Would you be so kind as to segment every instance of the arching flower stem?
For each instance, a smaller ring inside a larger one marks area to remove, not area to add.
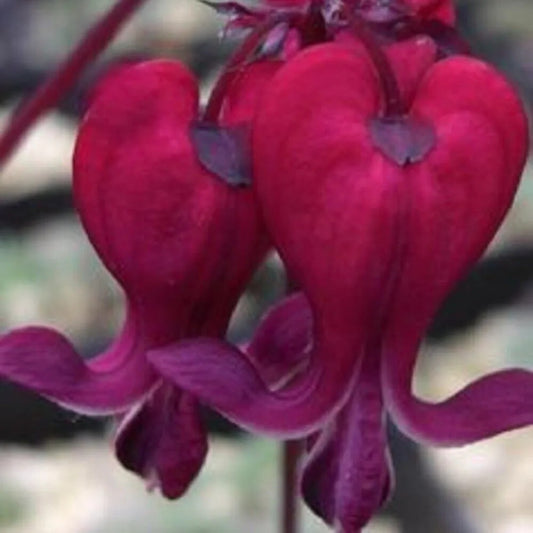
[[[299,464],[303,450],[304,441],[300,440],[289,440],[283,442],[281,451],[282,455],[281,465],[282,483],[281,482],[282,498],[281,533],[298,533],[300,529],[299,524],[300,520],[298,490],[299,492],[299,471],[298,473]]]
[[[349,9],[345,9],[344,14],[351,30],[364,46],[368,53],[373,63],[378,75],[382,88],[384,99],[384,105],[382,118],[392,118],[399,117],[405,114],[407,110],[402,98],[396,77],[388,59],[381,47],[363,19],[354,13]]]
[[[328,31],[325,19],[323,13],[323,0],[312,0],[306,14],[304,16],[300,28],[302,43],[304,47],[320,42],[324,42],[328,40]]]
[[[20,108],[16,110],[0,139],[0,170],[31,126],[47,111],[55,105],[60,99],[72,86],[86,68],[108,45],[126,21],[144,4],[146,0],[119,0],[87,33],[85,37],[52,75]]]
[[[212,91],[203,116],[203,121],[211,123],[217,123],[224,101],[227,91],[236,77],[241,71],[269,31],[273,28],[280,22],[278,17],[273,16],[268,18],[258,25],[247,37],[227,63],[215,86]]]

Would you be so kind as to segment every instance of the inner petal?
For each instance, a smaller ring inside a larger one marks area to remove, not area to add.
[[[144,477],[149,488],[159,488],[167,498],[178,498],[185,492],[200,470],[207,454],[207,435],[200,418],[198,404],[191,396],[168,384],[162,383],[144,402],[125,416],[118,430],[115,444],[117,456],[124,467]]]
[[[388,496],[391,488],[390,458],[387,447],[385,421],[380,383],[379,366],[379,354],[369,353],[365,359],[359,379],[347,404],[314,443],[304,466],[302,485],[305,500],[312,510],[329,524],[339,526],[342,531],[360,531],[367,523]]]

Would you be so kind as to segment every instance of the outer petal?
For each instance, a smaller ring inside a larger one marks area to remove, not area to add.
[[[86,362],[80,356],[66,338],[57,332],[48,328],[32,327],[12,331],[0,338],[0,376],[34,391],[76,412],[87,414],[107,414],[124,410],[147,394],[154,383],[154,372],[147,364],[144,354],[145,346],[137,336],[136,324],[132,316],[128,321],[120,337],[106,352]]]
[[[156,389],[152,395],[139,406],[126,415],[118,430],[115,444],[117,456],[124,467],[140,475],[146,479],[149,488],[158,487],[167,498],[178,498],[185,492],[196,477],[204,462],[208,450],[207,435],[200,419],[197,402],[190,396],[167,384],[163,384]]]
[[[105,78],[93,95],[92,104],[80,129],[74,160],[74,193],[79,212],[91,240],[106,265],[125,289],[128,297],[129,317],[121,337],[108,351],[85,364],[65,339],[54,332],[38,329],[16,332],[0,340],[0,371],[5,377],[35,390],[56,401],[82,412],[110,412],[127,408],[150,390],[155,376],[145,357],[145,349],[199,333],[218,335],[224,331],[232,309],[244,285],[266,249],[266,241],[251,193],[232,189],[200,166],[189,138],[189,125],[197,113],[197,87],[191,74],[177,62],[156,61],[118,69]],[[235,103],[224,119],[229,123],[239,110],[241,120],[246,109],[251,116],[254,103],[248,99],[240,107]]]
[[[189,136],[189,130],[198,113],[198,97],[195,79],[181,64],[171,61],[151,61],[117,71],[97,93],[81,128],[74,159],[74,190],[76,203],[89,237],[107,267],[121,284],[144,321],[145,332],[159,344],[173,341],[186,331],[203,326],[208,314],[213,329],[224,330],[235,300],[266,249],[266,241],[251,193],[232,188],[202,167]],[[238,227],[239,239],[233,238]]]
[[[129,317],[122,335],[110,350],[85,365],[66,340],[54,332],[38,329],[13,333],[2,340],[4,375],[74,409],[84,411],[110,411],[126,408],[149,390],[155,378],[144,357],[147,347],[180,338],[199,286],[189,282],[203,280],[199,266],[206,248],[217,183],[197,165],[187,135],[189,122],[197,110],[197,91],[193,77],[178,63],[152,62],[118,69],[105,78],[93,95],[92,103],[80,129],[74,157],[74,197],[87,232],[104,262],[128,293]]]
[[[430,404],[411,397],[411,382],[418,345],[437,307],[450,289],[479,256],[488,244],[511,203],[525,159],[528,143],[525,117],[517,97],[504,80],[488,66],[472,59],[458,57],[441,62],[431,70],[416,97],[413,111],[436,123],[438,141],[436,147],[420,165],[414,165],[405,177],[410,185],[405,221],[403,265],[388,322],[385,327],[383,377],[387,406],[400,426],[415,437],[442,445],[462,444],[490,436],[499,432],[533,423],[533,373],[519,370],[512,370],[485,377],[443,403]]]
[[[74,194],[77,207],[88,235],[103,261],[127,292],[137,298],[142,293],[143,301],[158,300],[163,303],[180,297],[176,285],[180,285],[183,301],[193,289],[190,284],[181,286],[194,273],[198,276],[196,257],[206,248],[207,228],[212,217],[215,191],[212,181],[197,163],[188,136],[188,127],[197,110],[197,89],[194,77],[177,62],[159,61],[144,63],[121,69],[107,79],[97,93],[80,129],[74,157]]]
[[[254,129],[254,145],[255,185],[272,238],[291,276],[308,296],[313,313],[315,342],[310,365],[300,379],[305,385],[298,391],[300,413],[306,412],[308,428],[312,419],[323,420],[341,406],[357,376],[358,367],[367,342],[378,326],[382,303],[375,296],[383,293],[386,276],[393,267],[398,217],[394,204],[395,188],[400,182],[398,170],[384,161],[371,144],[365,122],[379,107],[380,91],[373,67],[365,55],[356,55],[347,47],[335,44],[313,46],[302,52],[278,72],[264,98]],[[389,206],[380,218],[373,215],[383,205]],[[290,411],[279,423],[287,423],[286,418],[301,416]],[[372,272],[371,278],[357,277],[357,272]],[[296,391],[289,388],[285,393],[295,397]]]
[[[271,389],[245,354],[224,341],[210,338],[198,338],[188,341],[184,341],[148,352],[148,358],[160,374],[168,380],[198,397],[203,402],[212,407],[237,424],[253,431],[279,438],[289,438],[303,436],[319,428],[329,414],[330,405],[317,395],[312,403],[308,398],[316,388],[317,374],[303,380],[297,377],[287,386],[277,391]]]
[[[348,403],[315,443],[305,464],[302,483],[304,498],[309,507],[329,524],[334,525],[343,533],[355,533],[362,529],[388,496],[392,485],[384,415],[380,386],[379,363],[379,354],[369,353],[365,360],[360,378]]]

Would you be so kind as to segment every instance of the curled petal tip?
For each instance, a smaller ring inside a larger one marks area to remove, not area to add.
[[[437,403],[429,403],[414,397],[406,383],[404,374],[393,368],[387,367],[384,374],[384,390],[387,407],[396,424],[407,434],[413,438],[437,446],[460,446],[494,436],[500,433],[528,426],[533,424],[533,372],[519,369],[511,369],[491,374],[472,383],[445,401]]]
[[[29,327],[13,331],[0,338],[0,376],[46,397],[51,400],[76,412],[87,414],[107,414],[123,410],[137,401],[148,392],[153,382],[153,374],[146,364],[135,358],[122,358],[124,354],[112,349],[87,363],[81,357],[66,338],[54,330],[40,327]],[[95,370],[98,366],[107,367],[106,371]]]
[[[218,339],[201,338],[175,344],[148,352],[148,359],[165,379],[189,392],[239,425],[263,434],[287,438],[304,436],[316,430],[340,408],[345,399],[345,388],[332,379],[323,379],[319,362],[310,366],[287,385],[276,391],[271,390],[248,357],[233,346]]]

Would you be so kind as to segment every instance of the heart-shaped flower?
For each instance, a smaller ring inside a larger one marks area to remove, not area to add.
[[[16,330],[0,338],[0,375],[79,413],[101,414],[129,412],[123,417],[117,440],[117,454],[126,467],[143,475],[153,485],[159,485],[168,497],[177,497],[185,490],[203,462],[207,446],[195,399],[162,380],[146,359],[148,349],[201,335],[223,337],[235,305],[247,281],[267,250],[267,239],[251,191],[230,185],[201,166],[190,131],[198,119],[198,92],[196,80],[179,62],[153,61],[113,70],[93,93],[92,102],[80,128],[74,158],[74,199],[84,228],[107,269],[122,286],[127,300],[125,326],[109,349],[85,363],[65,337],[53,330],[39,327]],[[237,75],[227,92],[219,119],[220,127],[239,128],[252,118],[259,93],[278,65],[272,62],[250,65]],[[213,153],[214,161],[221,155]]]
[[[409,61],[397,56],[396,73],[406,89],[403,97],[409,104],[404,117],[383,119],[379,80],[366,58],[330,44],[307,51],[278,74],[263,103],[257,123],[255,140],[258,190],[271,233],[291,275],[309,296],[315,322],[315,354],[340,377],[349,369],[335,351],[342,336],[361,350],[351,351],[353,368],[358,375],[352,398],[309,457],[303,483],[306,499],[319,514],[345,531],[359,531],[385,496],[389,486],[383,422],[383,403],[398,425],[415,438],[440,445],[464,444],[533,422],[533,374],[520,370],[510,370],[485,377],[443,403],[431,404],[411,396],[412,373],[419,345],[433,315],[449,290],[485,249],[511,203],[527,153],[526,120],[517,97],[505,81],[487,65],[471,58],[457,57],[434,63],[420,60],[421,76],[404,75],[425,54],[423,41],[419,41],[420,54],[412,49]],[[397,124],[403,137],[412,132],[409,120],[430,125],[435,135],[432,144],[416,154],[416,163],[397,159],[397,151],[410,149],[397,141]],[[363,314],[372,317],[362,333],[355,325]],[[291,175],[291,182],[281,190],[274,177]],[[349,383],[346,377],[336,380],[340,390]]]

